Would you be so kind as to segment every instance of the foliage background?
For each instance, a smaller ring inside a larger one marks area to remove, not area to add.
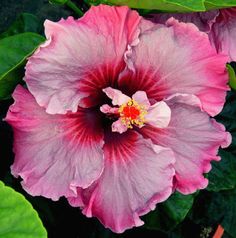
[[[131,237],[140,238],[146,237],[171,238],[207,238],[212,236],[218,224],[222,224],[226,231],[223,238],[236,237],[236,146],[235,142],[236,126],[236,93],[233,91],[228,93],[227,102],[225,108],[221,114],[217,116],[217,120],[225,124],[227,128],[233,135],[233,144],[226,150],[221,150],[222,161],[219,163],[213,163],[213,170],[207,175],[210,181],[208,188],[192,195],[184,196],[177,193],[162,204],[158,205],[157,209],[144,217],[147,225],[127,231],[123,234],[118,235],[105,228],[95,219],[89,219],[82,215],[79,209],[73,208],[68,205],[67,201],[63,198],[56,202],[40,197],[32,197],[25,192],[20,185],[20,180],[13,178],[10,172],[10,167],[13,162],[14,156],[12,149],[12,145],[13,135],[10,126],[2,120],[5,116],[9,106],[14,102],[10,99],[0,101],[0,179],[7,185],[24,195],[33,206],[38,213],[48,233],[48,238],[56,238],[61,237],[64,233],[69,238],[127,238]],[[30,29],[42,35],[43,35],[43,22],[46,18],[51,20],[56,21],[63,17],[65,18],[70,15],[77,17],[68,7],[49,4],[47,0],[39,0],[35,1],[31,0],[0,0],[0,36],[5,37],[8,29],[21,14],[26,12],[36,15],[36,27],[29,23]],[[80,7],[87,10],[87,5],[80,1],[73,1]],[[23,75],[24,69],[22,64],[19,74]],[[0,202],[0,217],[1,215],[1,200]],[[21,22],[20,24],[18,27],[23,27]],[[236,68],[233,62],[232,67]]]

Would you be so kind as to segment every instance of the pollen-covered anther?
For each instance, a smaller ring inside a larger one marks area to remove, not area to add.
[[[133,128],[133,125],[137,126],[141,128],[144,125],[145,121],[145,116],[147,113],[146,107],[137,103],[134,99],[130,99],[128,102],[121,105],[118,110],[121,118],[122,123],[128,127],[129,128]]]

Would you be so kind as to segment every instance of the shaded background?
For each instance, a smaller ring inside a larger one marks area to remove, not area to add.
[[[0,0],[0,32],[2,32],[6,30],[11,24],[20,14],[24,12],[31,13],[37,16],[40,20],[42,22],[46,19],[48,19],[56,21],[60,19],[62,17],[66,17],[72,14],[73,14],[70,10],[65,8],[58,5],[55,5],[49,4],[47,0]]]

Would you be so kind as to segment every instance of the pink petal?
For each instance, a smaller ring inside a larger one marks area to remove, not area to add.
[[[224,104],[228,80],[228,76],[225,67],[227,61],[227,57],[221,54],[217,54],[215,50],[210,44],[207,34],[201,32],[192,24],[180,23],[172,18],[168,20],[167,25],[157,25],[155,29],[148,31],[140,36],[140,41],[138,45],[132,49],[133,54],[130,59],[134,62],[136,72],[129,70],[125,71],[119,81],[119,88],[124,93],[128,95],[132,94],[140,90],[146,92],[149,100],[153,100],[160,101],[176,93],[182,93],[193,94],[199,97],[201,101],[203,110],[213,116],[220,112]]]
[[[210,118],[206,113],[201,111],[200,108],[193,103],[192,94],[189,98],[185,95],[179,95],[168,100],[167,103],[171,109],[172,114],[170,123],[167,128],[161,129],[146,126],[140,129],[140,133],[144,136],[152,139],[153,143],[170,148],[174,151],[176,159],[176,164],[174,165],[176,172],[176,186],[177,190],[184,194],[194,193],[198,189],[202,189],[206,187],[209,181],[202,174],[209,172],[211,168],[211,161],[220,159],[217,155],[220,146],[225,147],[229,145],[231,141],[231,137],[229,133],[225,132],[224,126],[218,123],[213,119]]]
[[[168,105],[163,101],[156,103],[149,108],[148,111],[147,115],[145,115],[145,119],[146,123],[152,126],[159,128],[163,128],[167,127],[170,121],[171,117],[171,111]]]
[[[196,25],[199,29],[199,30],[207,33],[210,32],[212,25],[215,21],[217,16],[218,16],[219,12],[218,10],[214,10],[206,12],[186,13],[170,13],[154,14],[149,17],[150,20],[156,23],[163,24],[165,24],[168,19],[172,17],[182,22],[188,23],[192,23]]]
[[[118,114],[119,113],[118,109],[119,110],[118,108],[109,106],[108,104],[105,104],[100,107],[100,111],[106,114]]]
[[[111,100],[112,98],[112,103],[113,105],[117,105],[121,106],[123,104],[127,103],[131,98],[122,93],[120,90],[114,89],[110,87],[106,87],[108,88],[103,89],[103,91]]]
[[[125,230],[133,227],[143,225],[143,221],[138,217],[145,214],[151,210],[155,209],[156,203],[163,201],[172,193],[172,180],[174,173],[173,168],[174,158],[171,149],[153,145],[150,140],[145,140],[135,131],[130,130],[127,132],[110,138],[106,141],[104,149],[105,153],[105,168],[103,173],[99,180],[90,187],[84,190],[81,195],[84,204],[83,213],[89,217],[96,216],[105,226],[109,228],[114,232],[121,233]],[[69,199],[74,205],[81,204],[78,199],[77,201]]]
[[[147,110],[150,106],[150,103],[147,97],[147,94],[143,91],[137,91],[132,97],[137,103],[146,107]]]
[[[101,175],[103,168],[103,133],[98,119],[95,113],[87,109],[79,109],[77,113],[62,115],[52,115],[45,113],[44,109],[39,107],[32,95],[28,91],[19,85],[14,92],[15,103],[9,109],[6,119],[9,124],[11,124],[14,130],[14,143],[15,161],[12,167],[12,173],[16,176],[21,176],[23,179],[23,186],[32,196],[41,195],[56,200],[63,196],[77,196],[76,188],[79,186],[85,188],[88,186]]]
[[[112,132],[117,132],[121,134],[127,131],[128,130],[127,126],[126,126],[122,123],[121,119],[118,119],[118,120],[112,123]]]
[[[76,112],[79,104],[88,107],[98,104],[103,96],[102,89],[114,83],[120,73],[125,67],[124,55],[127,49],[128,44],[133,42],[137,38],[140,31],[138,27],[141,18],[136,11],[132,11],[126,7],[112,7],[104,5],[89,8],[91,9],[81,18],[75,21],[71,16],[66,20],[62,20],[56,23],[47,20],[45,23],[45,32],[48,42],[38,49],[32,57],[30,57],[26,67],[26,75],[25,79],[30,91],[35,97],[40,106],[44,106],[47,112],[52,114],[59,113],[65,114],[68,111]]]
[[[211,41],[216,48],[218,52],[222,52],[228,55],[229,55],[231,61],[236,61],[236,46],[235,42],[236,36],[236,6],[235,8],[231,8],[225,9],[220,10],[220,14],[217,18],[215,22],[209,35]]]

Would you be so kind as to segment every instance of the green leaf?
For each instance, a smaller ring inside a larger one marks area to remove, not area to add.
[[[33,32],[37,33],[39,30],[39,19],[34,15],[27,13],[22,13],[16,20],[8,29],[8,30],[0,34],[0,38],[3,38],[8,36],[15,35],[20,33],[29,32]]]
[[[221,113],[215,117],[216,120],[221,123],[225,125],[228,132],[229,131],[232,135],[232,133],[236,132],[236,119],[235,121],[236,115],[236,92],[234,91],[230,91],[232,92],[228,92],[225,105]],[[236,149],[235,151],[233,150],[232,152],[236,152]],[[230,148],[231,147],[233,149],[231,144]]]
[[[166,201],[162,203],[157,205],[157,207],[155,211],[151,212],[144,217],[145,223],[146,228],[155,230],[168,231],[172,230],[174,228],[181,222],[182,222],[191,208],[193,203],[194,197],[194,195],[183,195],[177,192],[176,192]]]
[[[6,186],[0,181],[0,238],[46,238],[47,234],[45,229],[42,224],[41,220],[39,218],[37,212],[33,208],[31,204],[25,199],[23,195],[15,191],[11,188]]]
[[[50,0],[48,1],[52,4],[61,4],[61,5],[65,4],[68,0]]]
[[[222,222],[221,223],[221,224],[224,228],[232,237],[236,238],[236,200],[236,189],[232,190],[230,190],[224,193],[223,192],[224,200],[225,204],[226,202],[226,209],[224,212],[224,217]]]
[[[227,7],[236,6],[236,0],[187,0],[189,1],[183,0],[149,0],[144,0],[146,1],[140,0],[85,0],[90,4],[92,4],[97,5],[101,3],[105,4],[118,5],[127,5],[132,8],[143,9],[148,9],[165,11],[174,12],[189,12],[204,11],[217,8],[222,8]]]
[[[232,138],[232,142],[230,146],[224,150],[220,150],[219,154],[221,157],[221,161],[217,162],[212,162],[212,169],[208,175],[209,183],[207,190],[212,191],[218,191],[222,190],[233,189],[236,185],[236,155],[235,157],[236,151],[236,119],[235,121],[236,115],[236,91],[232,91],[228,93],[226,102],[224,107],[222,111],[219,115],[215,117],[217,121],[225,125],[227,131],[231,132]]]
[[[27,57],[31,55],[41,42],[42,43],[45,39],[45,38],[35,33],[21,33],[21,34],[10,36],[0,40],[0,100],[9,98],[16,85],[19,83],[22,78],[22,74],[18,73],[21,71],[20,67],[24,64]]]
[[[234,0],[206,0],[205,2],[206,6],[208,3],[209,5],[210,10],[212,8],[223,8],[236,6],[236,1]]]
[[[229,83],[231,87],[232,88],[236,90],[236,77],[235,72],[233,68],[230,64],[227,64],[227,68],[229,76]]]
[[[174,1],[170,0],[157,0],[159,1],[148,0],[142,1],[144,0],[87,0],[88,3],[96,5],[101,4],[99,3],[114,5],[126,5],[132,8],[143,9],[161,10],[164,11],[170,11],[174,12],[179,11],[192,11],[190,10],[194,8],[189,9],[189,6],[188,1],[184,1],[178,0]],[[193,6],[195,9],[195,11],[203,11],[205,10],[204,6],[201,1],[197,0],[196,1],[192,0],[191,2],[194,2]],[[182,6],[180,2],[184,2]]]
[[[207,188],[208,191],[219,191],[228,189],[232,189],[235,187],[236,183],[236,158],[232,153],[222,150],[221,150],[219,154],[221,157],[221,161],[219,162],[212,162],[212,169],[208,176],[209,182],[209,184]]]
[[[236,238],[236,228],[235,230],[236,224],[236,189],[229,190],[218,192],[209,192],[203,191],[197,200],[190,218],[197,223],[205,226],[208,225],[216,225],[221,224],[229,235],[230,235],[234,238]]]

